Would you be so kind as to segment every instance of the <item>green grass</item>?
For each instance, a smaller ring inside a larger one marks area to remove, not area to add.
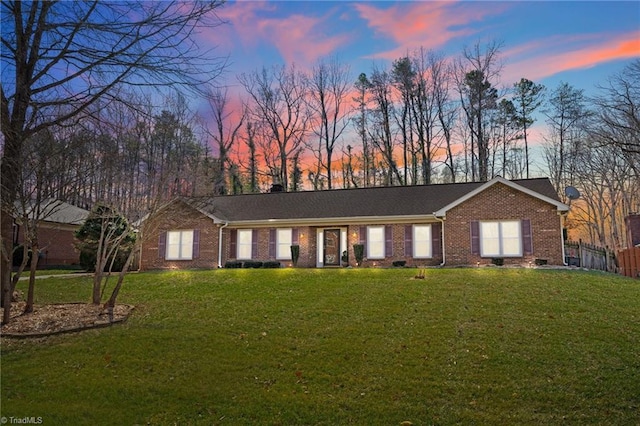
[[[640,424],[640,281],[598,273],[518,269],[484,268],[427,270],[427,280],[414,280],[415,269],[271,270],[229,270],[135,274],[128,277],[119,302],[138,306],[126,324],[38,341],[3,342],[2,351],[2,417],[41,416],[45,424],[141,424],[396,425],[409,420],[415,425],[482,424],[592,424],[623,425]],[[36,291],[39,303],[89,300],[91,278],[39,280]]]

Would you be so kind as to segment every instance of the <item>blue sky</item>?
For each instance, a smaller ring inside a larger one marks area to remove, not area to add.
[[[561,80],[588,91],[634,58],[640,57],[640,1],[612,2],[477,1],[463,2],[403,1],[399,2],[271,1],[230,1],[220,11],[220,16],[228,20],[229,25],[201,35],[203,44],[217,44],[218,54],[229,54],[230,62],[227,77],[229,84],[234,84],[236,74],[272,64],[294,64],[301,69],[307,69],[321,57],[334,56],[349,64],[355,77],[361,72],[370,72],[373,63],[383,66],[418,47],[439,51],[448,56],[458,55],[466,45],[493,40],[503,43],[503,58],[505,66],[502,76],[502,84],[510,86],[522,76],[554,88]]]

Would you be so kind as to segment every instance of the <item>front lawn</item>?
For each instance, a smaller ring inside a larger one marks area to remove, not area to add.
[[[354,269],[324,270],[304,269],[187,271],[130,274],[118,301],[138,306],[127,322],[113,327],[33,341],[2,341],[2,416],[8,418],[41,417],[44,425],[73,424],[110,425],[167,424],[397,425],[406,420],[416,425],[435,424],[640,424],[640,281],[605,274],[571,271],[489,268],[427,270],[426,280],[415,280],[416,269]],[[37,304],[90,300],[91,277],[39,279],[36,289]]]

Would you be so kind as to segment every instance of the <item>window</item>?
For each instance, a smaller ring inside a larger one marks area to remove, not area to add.
[[[168,231],[166,235],[166,246],[165,259],[170,260],[193,260],[194,230],[184,230],[182,231]]]
[[[252,244],[253,240],[252,235],[253,233],[251,229],[241,229],[237,231],[237,259],[252,259]]]
[[[432,258],[432,248],[431,225],[413,225],[413,258]]]
[[[493,257],[497,256],[510,257],[519,257],[523,255],[522,250],[522,246],[521,225],[520,221],[498,221],[494,222],[480,222],[480,244],[481,256],[486,257]]]
[[[371,226],[367,228],[367,257],[370,259],[381,259],[385,258],[385,226]]]
[[[287,260],[291,259],[291,255],[292,235],[292,231],[291,227],[286,229],[277,229],[276,234],[276,259]]]

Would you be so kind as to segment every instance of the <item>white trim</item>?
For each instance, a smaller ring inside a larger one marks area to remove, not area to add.
[[[262,220],[240,221],[232,221],[228,223],[230,227],[239,229],[244,228],[260,228],[291,227],[305,225],[314,226],[312,225],[321,226],[324,228],[336,228],[351,224],[365,224],[378,225],[402,223],[410,224],[418,222],[435,221],[436,217],[430,213],[425,215],[387,216],[369,216],[347,217],[306,218],[304,219],[276,219]]]
[[[569,206],[563,203],[543,195],[499,176],[498,176],[482,185],[474,190],[468,193],[449,204],[434,212],[434,216],[441,217],[445,217],[447,211],[459,205],[485,190],[497,183],[501,183],[511,188],[519,191],[553,205],[557,208],[558,211],[564,212],[569,210]]]

